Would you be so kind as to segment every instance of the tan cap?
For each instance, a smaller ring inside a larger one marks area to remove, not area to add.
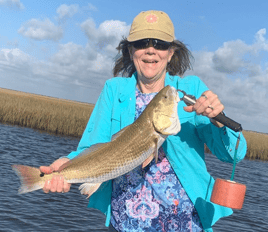
[[[126,39],[130,42],[135,41],[147,38],[152,38],[159,39],[165,41],[170,42],[174,41],[175,38],[174,33],[174,27],[172,22],[168,15],[164,12],[160,11],[149,10],[151,11],[142,12],[135,17],[131,26],[129,35]]]

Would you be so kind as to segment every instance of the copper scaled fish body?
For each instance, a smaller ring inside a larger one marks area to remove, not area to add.
[[[84,151],[76,157],[61,166],[58,172],[70,183],[83,183],[80,187],[81,193],[89,196],[98,189],[101,183],[117,177],[129,172],[138,166],[143,164],[143,167],[149,164],[154,157],[157,159],[158,150],[165,140],[168,135],[176,135],[180,130],[180,123],[177,112],[177,107],[179,100],[177,90],[173,87],[166,85],[154,98],[148,105],[144,111],[136,121],[123,129],[113,136],[111,142],[94,145]],[[26,193],[43,188],[45,181],[51,179],[53,175],[57,175],[57,173],[49,174],[42,176],[38,168],[20,165],[13,165],[12,167],[16,172],[20,178],[21,182],[19,193]]]

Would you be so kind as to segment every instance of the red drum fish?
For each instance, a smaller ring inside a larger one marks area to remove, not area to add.
[[[168,135],[175,135],[180,131],[181,127],[177,111],[178,102],[180,101],[177,90],[173,87],[167,86],[159,92],[147,106],[143,112],[135,122],[121,130],[113,136],[110,142],[94,145],[80,153],[78,156],[62,165],[57,172],[63,176],[68,183],[83,183],[79,188],[82,194],[91,195],[96,191],[103,182],[110,180],[129,172],[141,164],[144,168],[151,162],[153,158],[158,159],[158,150],[165,140]],[[21,186],[18,193],[25,193],[37,190],[43,188],[46,180],[51,180],[53,175],[57,175],[57,173],[43,175],[38,168],[20,165],[13,165],[12,169],[20,176]]]

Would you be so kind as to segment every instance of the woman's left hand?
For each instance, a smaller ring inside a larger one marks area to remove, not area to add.
[[[216,116],[224,110],[224,106],[221,102],[216,94],[211,91],[205,91],[201,96],[201,97],[197,99],[195,104],[191,106],[188,106],[184,107],[184,110],[188,112],[190,112],[197,111],[195,112],[199,115],[201,114],[210,118],[216,117]],[[224,126],[221,124],[217,123],[217,126]],[[215,123],[214,121],[213,119],[213,123]]]

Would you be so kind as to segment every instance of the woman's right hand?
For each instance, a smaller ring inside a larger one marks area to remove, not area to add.
[[[45,193],[54,192],[64,193],[69,191],[70,189],[71,184],[66,181],[62,175],[55,175],[51,180],[47,180],[44,185],[43,190]],[[57,171],[61,165],[62,165],[70,160],[71,159],[65,158],[60,158],[55,161],[49,166],[40,166],[40,171],[45,174],[50,174]]]

